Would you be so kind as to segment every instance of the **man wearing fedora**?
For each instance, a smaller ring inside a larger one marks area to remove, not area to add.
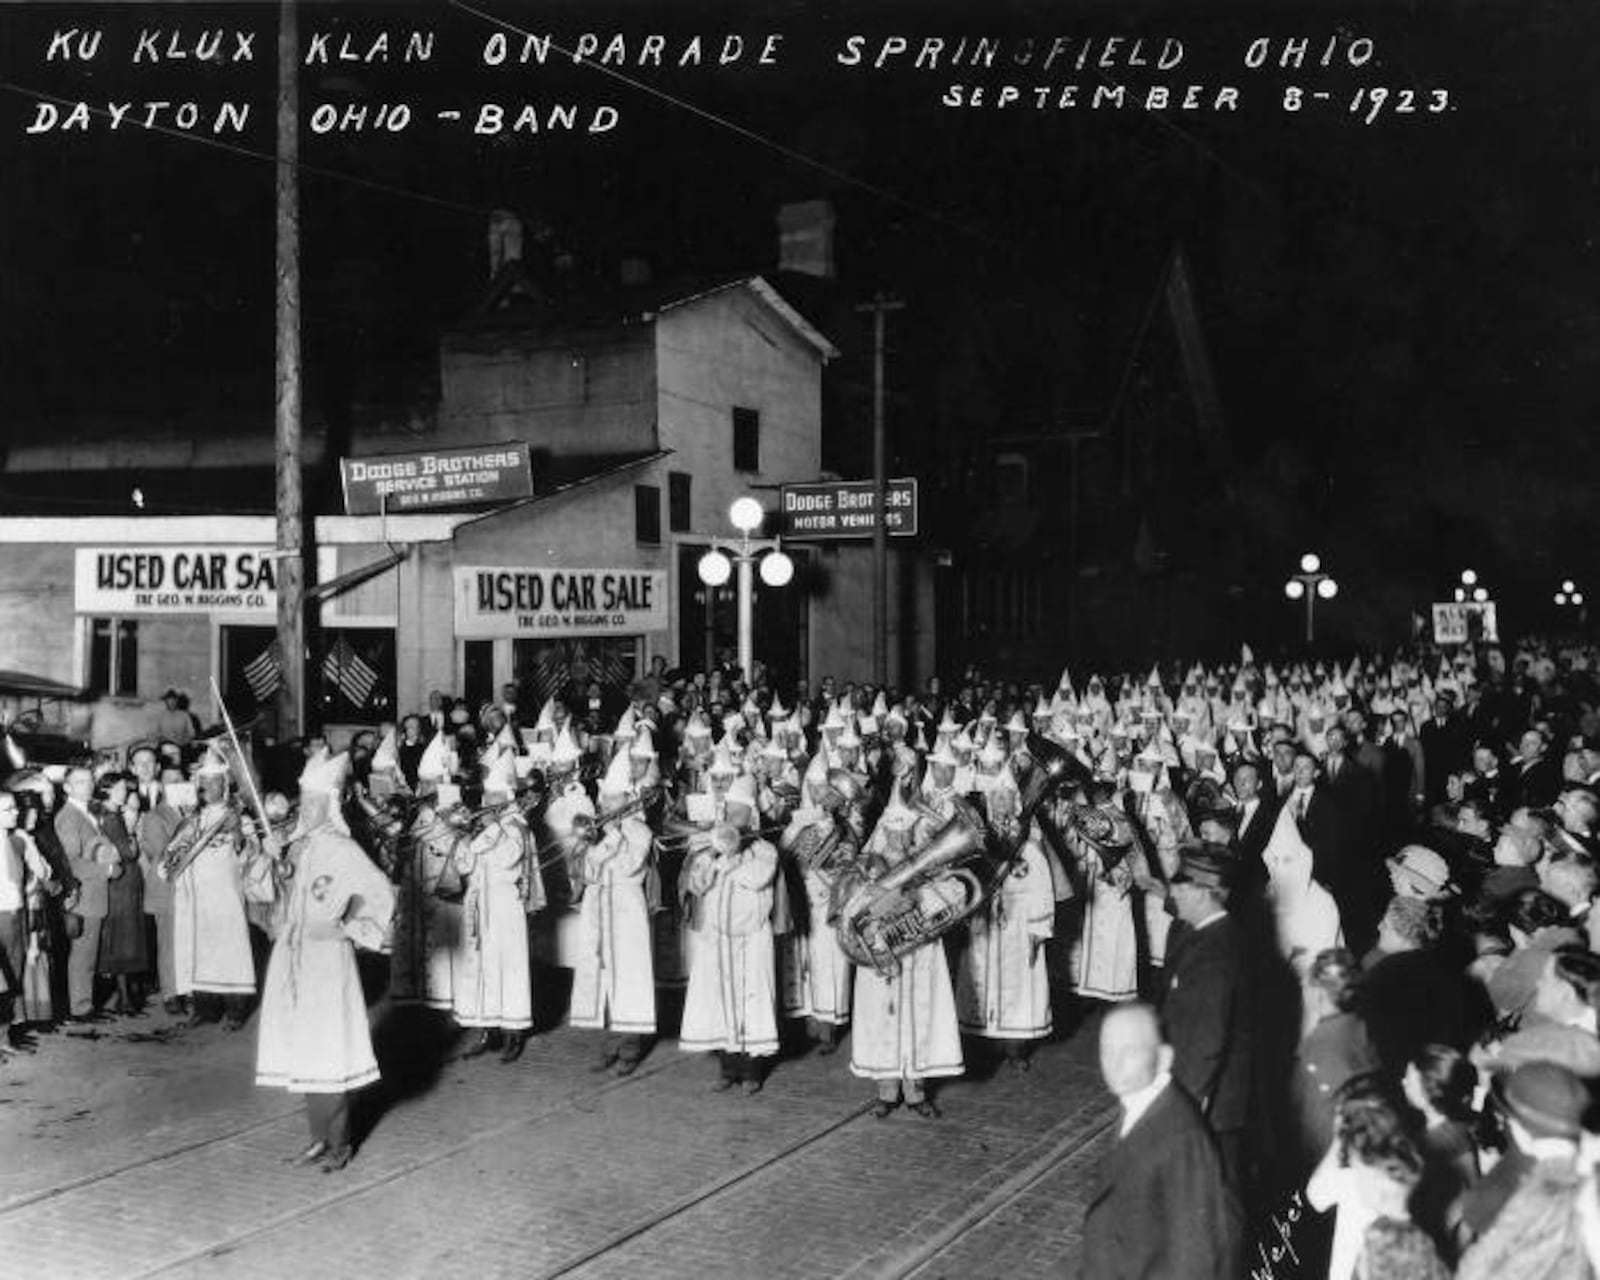
[[[1236,860],[1219,846],[1194,843],[1180,849],[1180,867],[1171,878],[1167,907],[1178,920],[1168,944],[1165,991],[1161,1011],[1173,1052],[1172,1076],[1199,1105],[1217,1139],[1229,1184],[1238,1189],[1243,1166],[1243,1138],[1249,1110],[1253,1045],[1251,998],[1244,937],[1227,908],[1236,877]]]
[[[1539,1061],[1522,1064],[1494,1081],[1493,1096],[1505,1120],[1511,1141],[1504,1157],[1477,1183],[1465,1192],[1458,1203],[1461,1232],[1467,1245],[1459,1275],[1502,1274],[1488,1263],[1525,1253],[1540,1242],[1526,1237],[1519,1224],[1549,1216],[1538,1212],[1539,1205],[1563,1194],[1574,1194],[1583,1118],[1590,1105],[1590,1092],[1573,1072],[1554,1063]],[[1543,1271],[1543,1274],[1578,1274],[1567,1270]]]

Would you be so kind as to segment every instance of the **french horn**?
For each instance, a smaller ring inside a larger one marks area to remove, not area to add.
[[[1077,759],[1049,739],[1033,733],[1013,763],[1021,801],[1015,818],[998,831],[968,801],[956,799],[953,816],[917,851],[897,865],[874,876],[859,863],[841,872],[835,885],[834,903],[839,943],[850,959],[887,977],[897,973],[903,955],[937,939],[983,908],[1020,861],[1020,853],[1035,812],[1066,784],[1082,785],[1093,778]]]

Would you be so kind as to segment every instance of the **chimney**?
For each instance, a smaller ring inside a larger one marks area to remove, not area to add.
[[[490,215],[488,237],[490,279],[496,278],[507,263],[522,260],[523,226],[521,219],[513,212],[503,209],[497,209]]]
[[[835,213],[830,200],[813,200],[782,205],[777,215],[779,234],[779,270],[830,279],[835,278],[834,243]]]

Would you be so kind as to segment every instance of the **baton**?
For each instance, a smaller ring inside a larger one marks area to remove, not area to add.
[[[226,729],[242,771],[245,783],[261,826],[263,839],[272,831],[265,813],[263,803],[255,783],[249,762],[246,757],[223,698],[213,676],[210,683]]]

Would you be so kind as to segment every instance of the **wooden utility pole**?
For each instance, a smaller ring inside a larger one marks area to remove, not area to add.
[[[1103,438],[1106,432],[1098,430],[1091,431],[1077,430],[1063,433],[1061,437],[1068,442],[1070,453],[1069,528],[1069,555],[1066,578],[1067,641],[1069,654],[1075,658],[1074,645],[1076,640],[1079,597],[1078,575],[1081,563],[1080,546],[1080,518],[1079,513],[1081,490],[1080,449],[1085,442]]]
[[[879,292],[871,303],[858,305],[856,311],[874,315],[874,479],[876,511],[873,539],[873,613],[874,683],[881,687],[888,683],[887,494],[885,396],[885,320],[887,313],[903,309],[904,303]]]
[[[278,740],[286,741],[303,735],[305,669],[303,601],[304,593],[303,503],[301,457],[301,308],[298,180],[298,50],[296,0],[281,0],[277,67],[276,300],[275,489],[278,585],[277,633],[282,675],[278,696]]]

